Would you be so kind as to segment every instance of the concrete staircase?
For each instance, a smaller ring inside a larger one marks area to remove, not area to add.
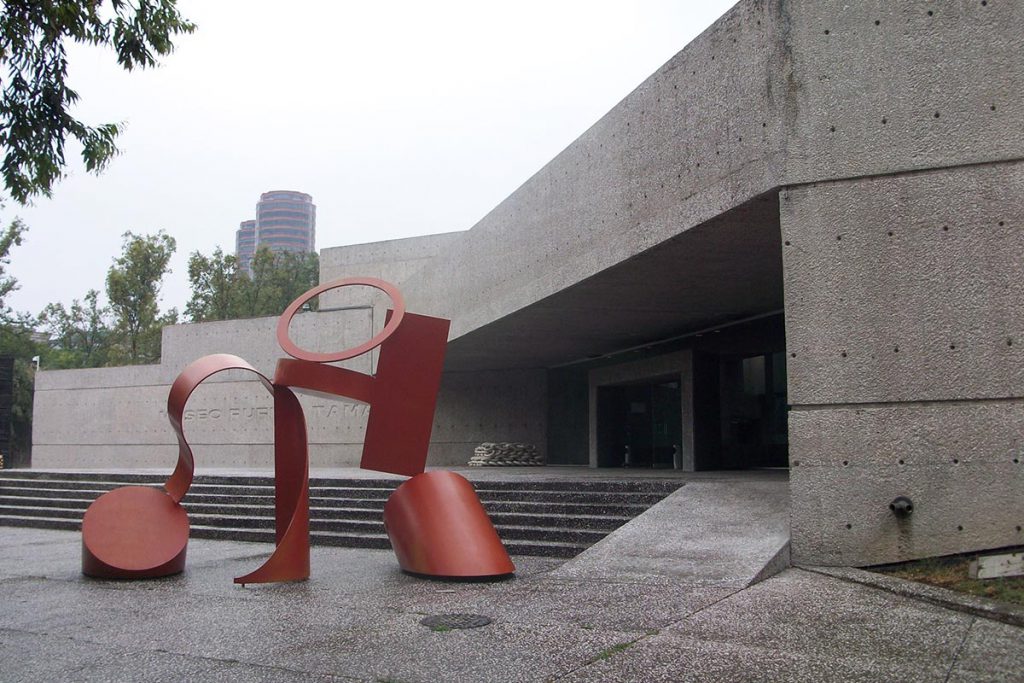
[[[605,480],[537,481],[513,479],[473,482],[508,551],[514,555],[536,555],[567,558],[574,557],[682,486],[684,482],[669,480],[609,481]],[[77,530],[87,506],[106,491],[125,485],[161,486],[167,476],[130,473],[64,473],[27,470],[0,470],[0,525]],[[197,476],[183,503],[190,517],[192,537],[274,543],[274,481],[268,476]],[[389,495],[401,481],[393,479],[334,479],[314,478],[310,480],[311,543],[317,545],[386,549],[391,548],[382,523],[382,510]]]

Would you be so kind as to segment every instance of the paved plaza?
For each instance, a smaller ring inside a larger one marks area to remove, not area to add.
[[[266,545],[225,541],[191,540],[187,572],[174,578],[135,582],[97,581],[80,575],[80,536],[77,532],[8,528],[0,530],[0,681],[550,681],[1024,681],[1024,628],[884,591],[811,570],[793,568],[750,587],[736,579],[631,575],[629,581],[573,571],[573,561],[517,556],[517,578],[499,583],[450,583],[422,580],[401,574],[391,552],[314,547],[312,579],[305,583],[238,587],[231,580],[257,566],[270,550]],[[426,615],[469,612],[492,618],[491,625],[469,630],[436,631],[419,624]]]

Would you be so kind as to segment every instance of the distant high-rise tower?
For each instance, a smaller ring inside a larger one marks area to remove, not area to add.
[[[256,247],[268,246],[274,252],[288,251],[299,252],[315,252],[315,228],[316,210],[310,195],[304,193],[291,191],[271,191],[262,194],[257,205],[256,228]]]
[[[254,257],[256,246],[256,220],[247,220],[240,223],[239,228],[236,232],[236,247],[235,254],[239,265],[239,269],[248,271],[253,255]]]
[[[239,268],[251,272],[251,261],[257,250],[265,245],[273,252],[315,252],[315,240],[316,208],[310,195],[293,191],[270,191],[262,194],[256,208],[256,220],[242,221],[236,235],[236,256],[239,262]]]

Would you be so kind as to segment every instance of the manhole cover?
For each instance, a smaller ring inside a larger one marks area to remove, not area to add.
[[[444,614],[428,616],[419,622],[423,625],[429,627],[434,630],[467,629],[475,628],[485,626],[492,623],[492,619],[486,616],[470,614]]]

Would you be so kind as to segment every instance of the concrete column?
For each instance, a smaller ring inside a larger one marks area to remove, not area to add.
[[[780,199],[784,259],[790,415],[790,442],[793,558],[796,563],[865,565],[1024,543],[1024,188],[1024,162],[1013,161],[827,182],[783,189]],[[914,512],[902,521],[889,510],[889,502],[902,494],[914,500]]]

